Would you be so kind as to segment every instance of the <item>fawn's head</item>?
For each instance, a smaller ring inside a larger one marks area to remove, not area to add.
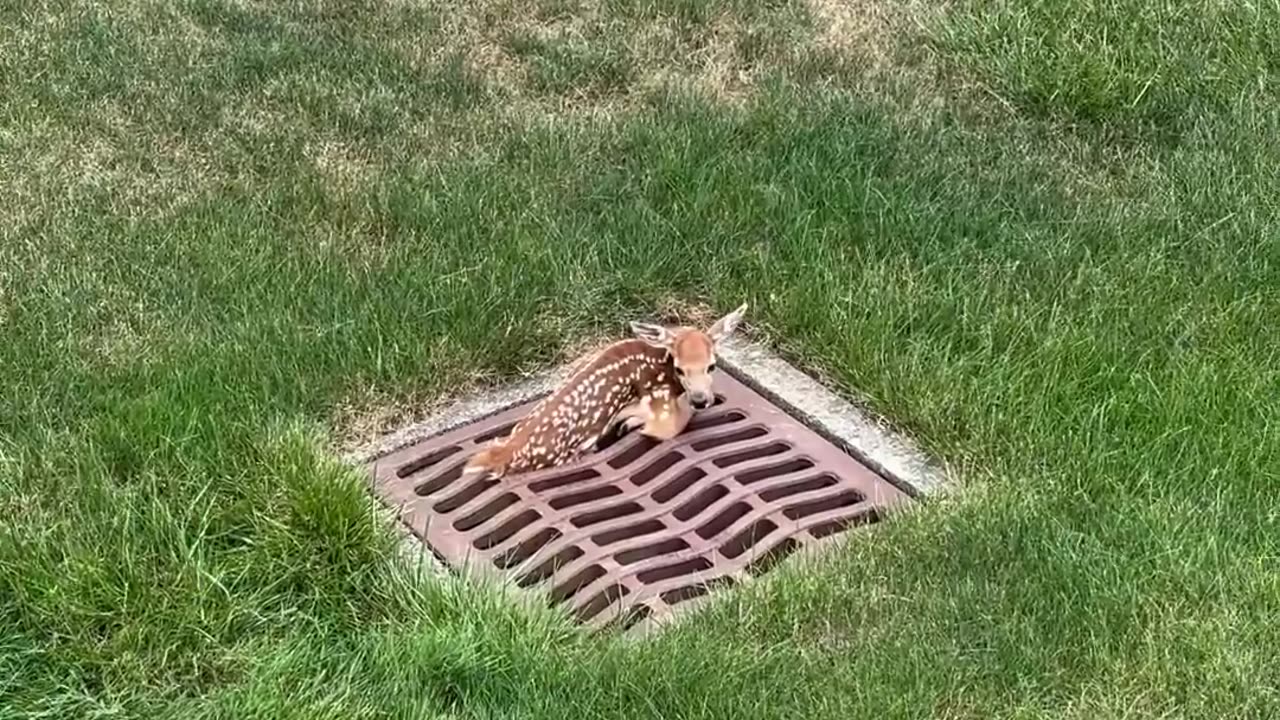
[[[689,395],[690,403],[696,408],[704,408],[714,403],[713,374],[716,368],[715,344],[731,334],[739,324],[747,308],[746,303],[717,321],[706,331],[689,327],[669,328],[659,325],[631,322],[632,331],[636,336],[654,346],[666,349],[675,369],[679,381]]]

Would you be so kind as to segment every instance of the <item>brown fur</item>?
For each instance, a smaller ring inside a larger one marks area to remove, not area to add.
[[[616,425],[659,439],[669,439],[682,431],[692,417],[694,405],[710,404],[715,341],[733,331],[745,309],[745,305],[704,332],[691,328],[670,329],[635,323],[632,330],[640,337],[616,342],[576,369],[563,385],[533,408],[513,429],[510,435],[473,454],[464,468],[464,474],[487,473],[497,476],[533,471],[562,464],[593,448],[603,434]]]
[[[468,472],[487,471],[499,476],[510,473],[527,472],[567,462],[598,440],[623,409],[637,402],[645,391],[663,383],[674,384],[674,376],[665,352],[638,339],[627,339],[609,346],[580,368],[556,391],[536,405],[531,412],[514,427],[511,434],[477,453],[468,463]]]

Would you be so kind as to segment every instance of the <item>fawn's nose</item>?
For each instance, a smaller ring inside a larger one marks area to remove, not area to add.
[[[712,397],[709,393],[701,392],[690,392],[690,401],[693,407],[697,409],[704,409],[712,404]]]

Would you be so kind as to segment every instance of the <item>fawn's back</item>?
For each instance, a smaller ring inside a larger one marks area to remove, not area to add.
[[[646,391],[660,384],[674,383],[674,374],[663,351],[637,339],[628,339],[610,345],[580,368],[552,394],[542,400],[513,429],[509,436],[478,454],[471,464],[498,475],[532,471],[565,463],[594,446],[620,412],[638,402]]]
[[[733,330],[745,309],[745,305],[713,325],[708,331],[632,323],[636,338],[619,341],[605,348],[571,375],[557,390],[537,404],[527,416],[515,425],[510,435],[477,452],[468,462],[463,473],[485,472],[498,476],[553,467],[565,463],[592,449],[615,424],[662,440],[673,437],[685,428],[695,408],[711,404],[711,375],[715,368],[715,342]]]

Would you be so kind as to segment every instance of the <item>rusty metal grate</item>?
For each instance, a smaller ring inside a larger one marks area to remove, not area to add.
[[[532,406],[531,402],[398,450],[369,464],[379,496],[398,511],[401,521],[449,566],[473,572],[504,573],[522,587],[544,589],[553,603],[566,603],[580,621],[597,626],[617,621],[629,626],[648,617],[659,618],[717,586],[763,572],[791,551],[858,525],[877,520],[891,506],[908,499],[906,494],[725,371],[717,380],[717,404],[698,413],[688,429],[675,440],[660,444],[638,435],[627,436],[572,465],[508,478],[459,480],[463,461],[478,444],[505,433]]]

